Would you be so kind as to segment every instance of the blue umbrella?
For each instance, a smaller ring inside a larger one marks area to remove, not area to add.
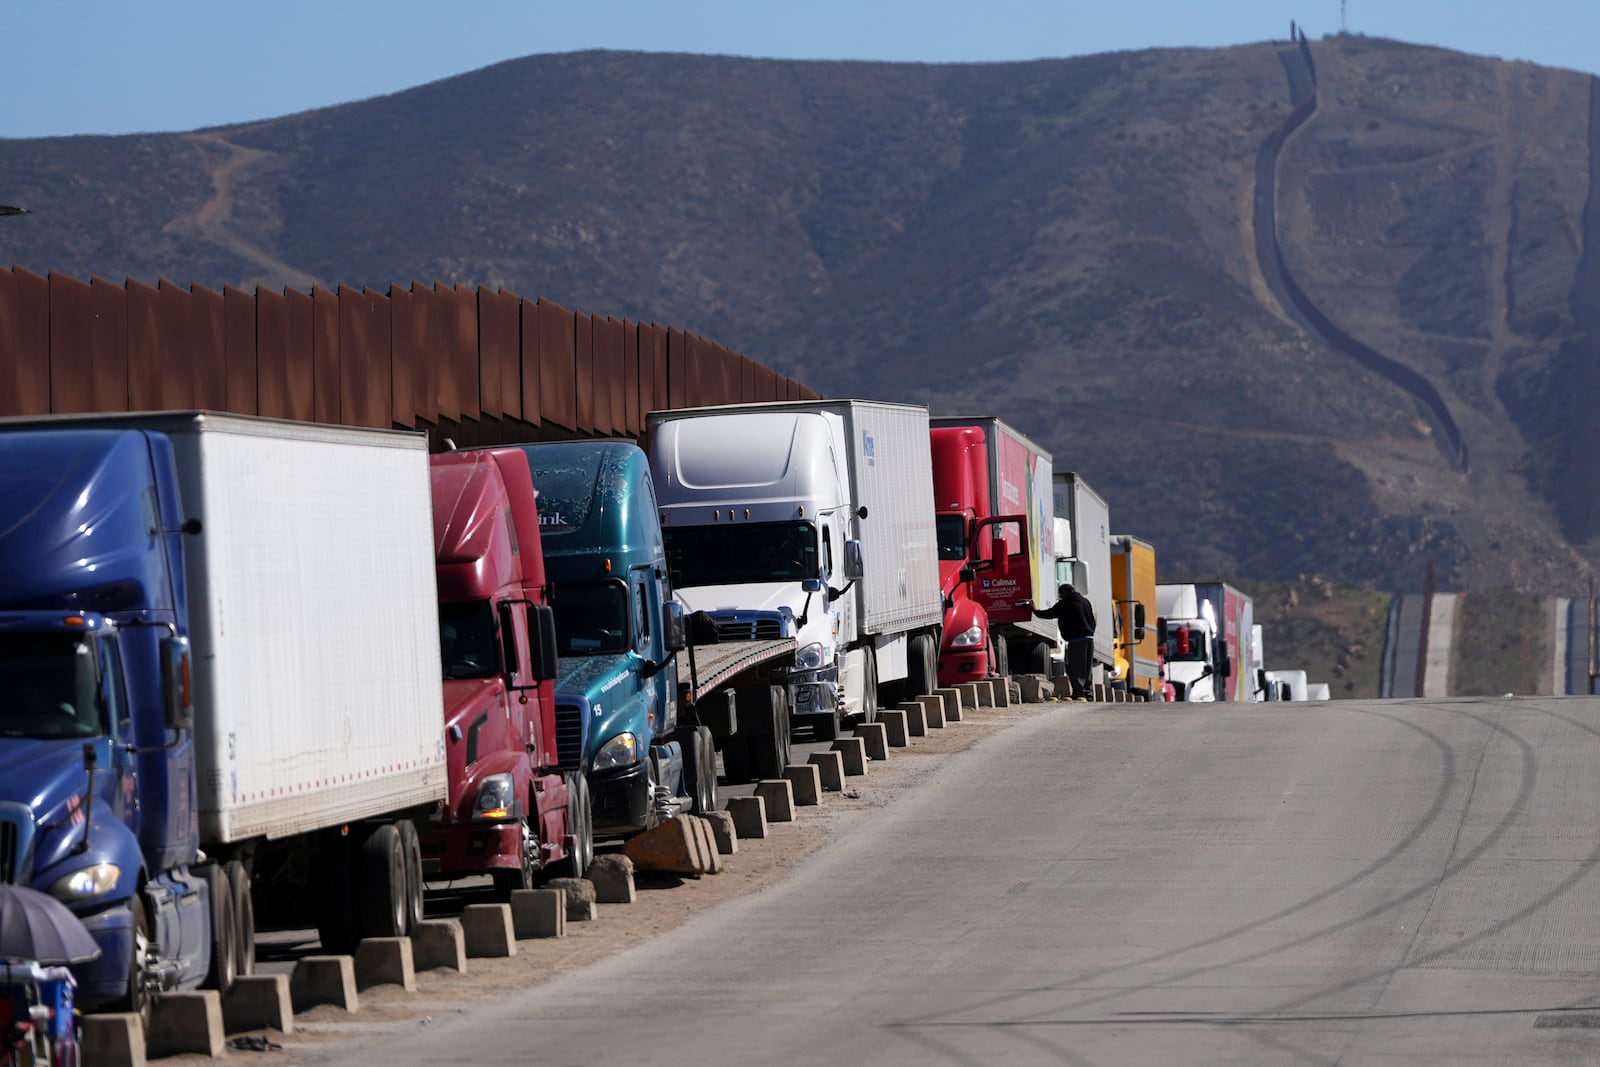
[[[90,933],[66,905],[47,894],[19,885],[0,884],[0,958],[29,959],[45,964],[67,964],[87,962],[99,956],[102,951]]]

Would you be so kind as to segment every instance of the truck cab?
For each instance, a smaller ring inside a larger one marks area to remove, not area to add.
[[[421,842],[425,877],[447,879],[489,873],[501,895],[532,887],[543,870],[585,850],[574,849],[568,819],[568,788],[556,768],[554,729],[556,646],[553,614],[542,598],[545,583],[535,503],[525,454],[513,449],[495,455],[485,452],[448,452],[430,457],[449,798]],[[520,477],[530,491],[515,495],[510,487]]]
[[[1232,670],[1222,643],[1215,610],[1209,601],[1199,600],[1192,585],[1161,585],[1157,587],[1158,639],[1163,647],[1167,682],[1172,686],[1174,701],[1213,702],[1222,699],[1222,685]]]
[[[181,538],[184,532],[169,441],[160,433],[127,430],[19,429],[0,431],[0,881],[31,886],[68,904],[103,950],[95,961],[74,966],[79,1003],[89,1008],[117,1001],[139,1008],[144,990],[129,998],[129,975],[143,975],[146,952],[157,957],[151,971],[168,989],[200,986],[211,966],[210,895],[215,886],[199,856],[194,824],[195,768],[188,694],[188,648]]]
[[[701,774],[715,777],[714,752],[690,729],[679,730],[677,651],[684,642],[681,610],[674,606],[651,475],[643,452],[630,442],[597,440],[522,445],[540,493],[539,522],[557,637],[556,724],[560,769],[586,775],[595,836],[618,836],[636,832],[693,807]]]

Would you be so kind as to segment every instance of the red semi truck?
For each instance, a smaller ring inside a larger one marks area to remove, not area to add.
[[[582,874],[593,854],[586,789],[557,773],[554,680],[557,664],[554,617],[546,598],[546,581],[532,476],[525,452],[511,448],[432,455],[431,470],[449,797],[422,841],[423,875],[431,881],[489,874],[501,895],[533,886],[547,868],[559,864],[565,873]]]
[[[935,417],[929,421],[941,586],[946,607],[938,669],[938,682],[948,685],[1012,672],[1048,674],[1056,633],[1055,622],[1034,618],[1033,611],[1055,603],[1051,455],[996,417]]]

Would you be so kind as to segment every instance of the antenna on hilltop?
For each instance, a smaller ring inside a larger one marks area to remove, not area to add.
[[[1340,0],[1341,12],[1341,26],[1340,33],[1342,37],[1348,34],[1346,12],[1347,6],[1347,0]]]

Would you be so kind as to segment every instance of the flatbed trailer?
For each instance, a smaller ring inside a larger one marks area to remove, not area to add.
[[[762,666],[776,668],[792,664],[798,643],[793,637],[767,640],[738,641],[689,646],[688,650],[689,680],[679,679],[680,698],[690,703],[697,703],[734,680]]]

